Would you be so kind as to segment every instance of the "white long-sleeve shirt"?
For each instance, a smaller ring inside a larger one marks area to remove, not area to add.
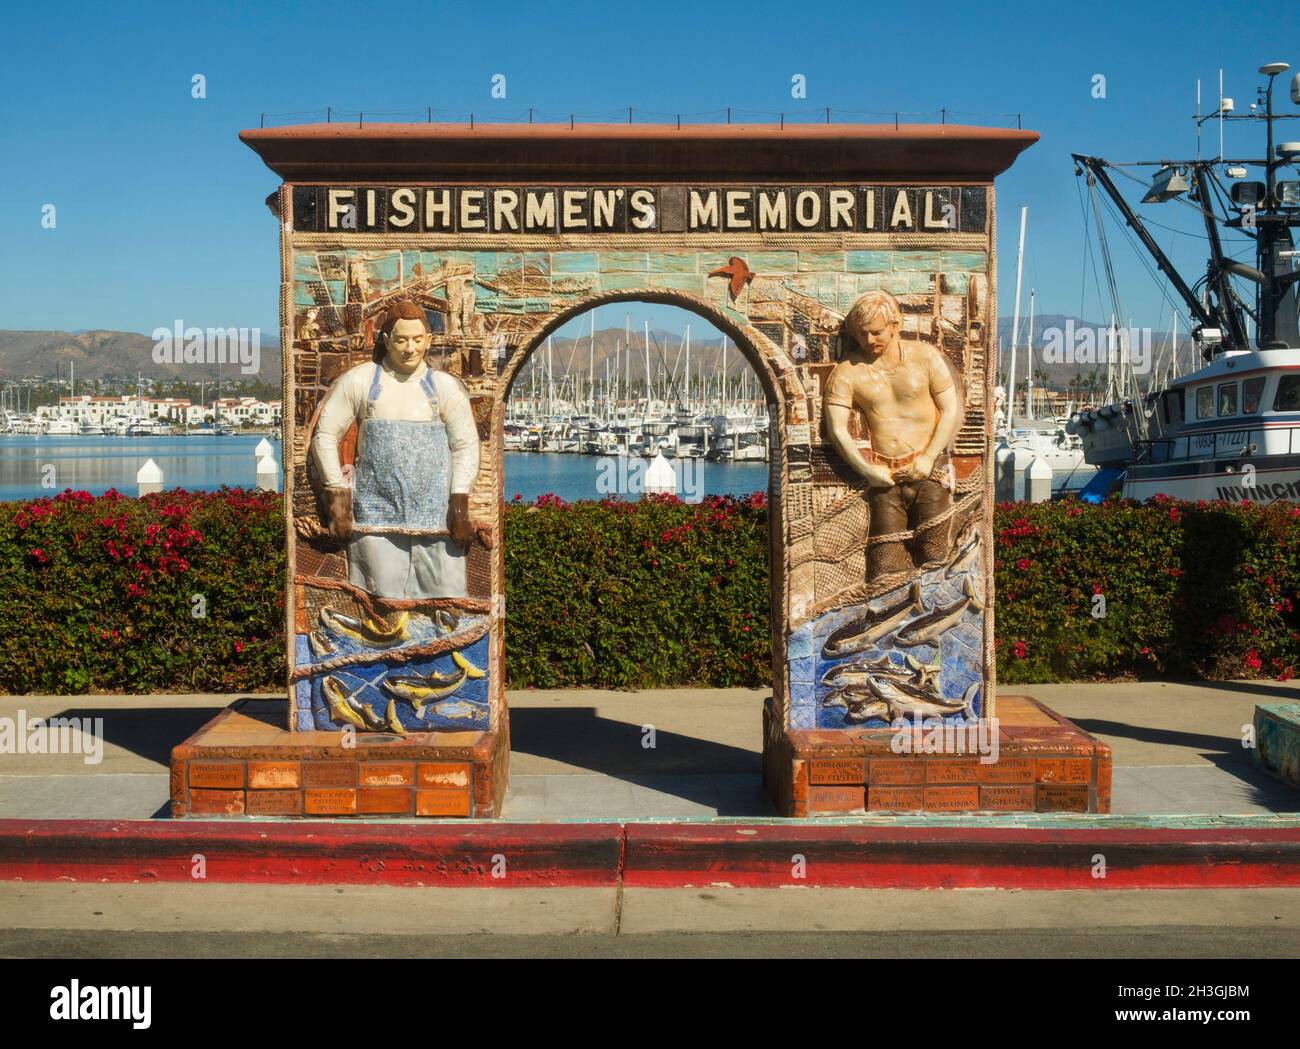
[[[365,419],[374,369],[373,361],[350,368],[334,382],[322,407],[310,447],[321,477],[327,487],[345,486],[338,450],[339,442],[353,421]],[[432,379],[441,418],[445,425],[450,451],[449,493],[466,494],[471,491],[479,468],[480,454],[478,434],[468,394],[458,378],[439,370],[432,370]],[[428,368],[423,362],[408,376],[398,375],[385,360],[381,365],[380,392],[374,406],[374,419],[430,421],[431,413],[428,399],[420,383]]]

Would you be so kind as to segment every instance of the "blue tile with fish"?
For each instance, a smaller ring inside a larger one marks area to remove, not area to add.
[[[346,666],[312,677],[310,684],[314,727],[324,730],[339,730],[345,722],[333,720],[322,685],[325,678],[332,678],[352,702],[366,707],[375,723],[386,721],[390,707],[406,732],[450,731],[485,731],[488,727],[488,675],[486,671],[489,639],[485,636],[459,651],[460,658],[473,669],[466,674],[450,653],[428,658],[400,659],[388,658],[369,663]],[[395,694],[389,682],[426,678],[432,676],[445,680],[461,677],[460,684],[448,695],[416,703]]]
[[[969,713],[978,718],[982,710],[983,652],[982,585],[975,574],[940,569],[923,574],[918,582],[902,586],[870,602],[830,612],[805,625],[791,637],[790,649],[811,646],[815,663],[814,687],[809,692],[797,687],[794,665],[802,660],[791,660],[791,727],[841,728],[884,727],[898,708],[891,702],[886,712],[861,719],[861,712],[892,698],[904,705],[910,695],[890,686],[896,681],[941,708],[932,715],[957,724],[967,719],[962,702],[969,697]],[[871,625],[873,619],[881,621],[896,609],[898,619],[891,628],[870,642],[849,643],[852,650],[838,655],[826,653],[827,642],[836,631],[855,623]],[[858,707],[859,717],[849,721],[850,705]],[[919,603],[910,589],[919,585]],[[814,726],[800,725],[811,716]],[[928,635],[941,630],[932,640]]]

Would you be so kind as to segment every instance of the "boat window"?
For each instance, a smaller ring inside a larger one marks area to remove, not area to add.
[[[1162,397],[1164,420],[1167,425],[1174,425],[1182,422],[1184,413],[1183,402],[1183,393],[1181,389],[1165,391]]]
[[[1242,414],[1255,414],[1260,411],[1263,393],[1266,382],[1266,377],[1256,377],[1242,382]]]
[[[1197,389],[1197,419],[1214,418],[1214,390],[1212,386],[1204,386]]]
[[[1273,408],[1274,411],[1300,411],[1300,374],[1285,375],[1280,378]]]
[[[1237,408],[1237,384],[1233,382],[1218,385],[1218,416],[1227,416],[1236,414]]]

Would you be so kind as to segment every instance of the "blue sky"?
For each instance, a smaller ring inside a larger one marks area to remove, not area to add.
[[[1017,114],[1044,137],[998,182],[1000,313],[1011,315],[1019,206],[1030,207],[1025,287],[1036,287],[1038,312],[1080,313],[1084,231],[1069,152],[1093,152],[1118,160],[1191,155],[1196,78],[1212,110],[1220,64],[1240,112],[1254,97],[1259,63],[1277,60],[1300,66],[1300,17],[1287,3],[1056,4],[704,4],[512,3],[490,4],[28,4],[6,11],[0,99],[0,328],[106,328],[142,331],[173,323],[277,327],[277,226],[261,202],[277,180],[235,136],[265,112],[398,111],[417,119],[428,105],[442,113],[498,120],[527,112],[614,117],[628,107],[666,114],[719,114],[725,107],[820,120],[821,113],[951,112],[950,120],[1008,126]],[[1168,326],[1168,306],[1129,248],[1113,236],[1127,311],[1139,325]],[[1158,239],[1188,271],[1200,271],[1199,240],[1157,229]],[[1190,209],[1168,205],[1146,213],[1179,230],[1196,230]],[[1232,127],[1227,151],[1239,153],[1262,140]],[[685,314],[646,309],[652,323],[677,328]],[[506,75],[507,99],[490,99],[491,76]],[[807,100],[790,98],[794,73],[807,77]],[[57,206],[57,228],[41,229],[41,207]],[[207,77],[207,99],[190,97],[194,73]],[[1275,95],[1283,112],[1295,112],[1283,78]],[[1106,99],[1092,98],[1093,75],[1106,76]],[[1091,276],[1083,313],[1098,316]]]

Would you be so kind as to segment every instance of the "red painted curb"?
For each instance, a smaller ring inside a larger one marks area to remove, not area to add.
[[[1063,889],[1300,887],[1300,828],[1085,828],[875,827],[843,825],[562,824],[466,823],[374,824],[315,822],[0,820],[0,881],[188,882],[201,879],[214,882],[272,884],[366,884],[455,887],[778,887],[787,885],[924,889],[977,887]]]
[[[1267,887],[1300,886],[1300,828],[1129,829],[1085,828],[1040,829],[956,827],[759,826],[643,825],[628,825],[624,884],[628,887],[679,887],[717,885],[744,887],[816,886],[921,889],[950,888],[1091,889]]]
[[[454,824],[243,823],[212,821],[160,821],[0,820],[0,880],[103,882],[194,881],[201,856],[204,880],[218,882],[304,884],[382,884],[398,886],[545,886],[570,887],[612,886],[618,884],[623,832],[619,824],[550,825]]]

